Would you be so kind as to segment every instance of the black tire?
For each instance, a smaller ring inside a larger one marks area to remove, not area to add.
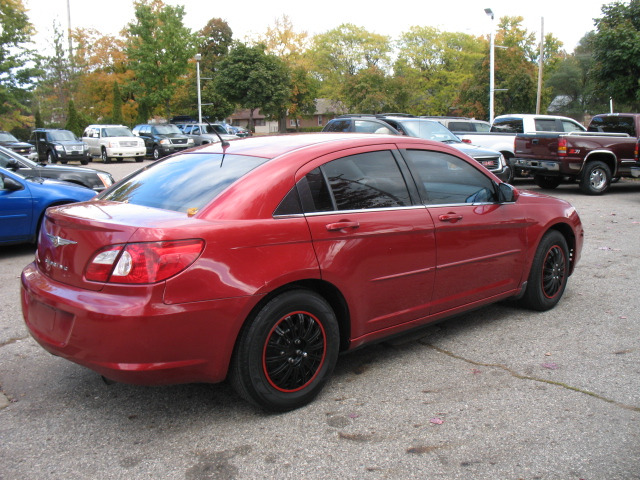
[[[53,151],[49,150],[48,152],[47,150],[47,155],[46,160],[48,164],[54,164],[57,162],[57,158]]]
[[[67,164],[68,162],[68,160],[66,159],[61,159],[60,162],[62,164]]]
[[[159,148],[157,145],[154,145],[152,151],[152,156],[153,160],[158,160],[161,156]]]
[[[543,189],[554,189],[559,186],[562,180],[560,176],[534,175],[534,183],[539,187]]]
[[[101,156],[103,163],[111,163],[111,158],[107,156],[107,153],[105,148],[102,148],[101,152]]]
[[[89,160],[81,160],[81,165],[87,165],[89,162]]]
[[[541,240],[534,257],[525,293],[520,301],[523,306],[538,311],[545,311],[551,309],[558,303],[564,292],[569,274],[569,254],[566,240],[562,234],[554,229],[545,234]]]
[[[591,161],[586,164],[580,176],[580,183],[579,185],[582,192],[589,195],[600,195],[606,192],[610,188],[612,176],[610,168],[606,163],[599,161]]]
[[[516,175],[516,169],[514,165],[513,164],[513,159],[512,161],[513,156],[509,153],[507,153],[503,152],[503,156],[507,166],[509,170],[508,175],[505,181],[507,183],[508,183],[512,184]]]
[[[333,371],[339,352],[339,330],[336,317],[331,307],[319,294],[306,290],[291,290],[274,297],[251,318],[240,334],[230,366],[229,378],[233,387],[242,398],[268,411],[281,412],[298,408],[312,401],[321,390]]]

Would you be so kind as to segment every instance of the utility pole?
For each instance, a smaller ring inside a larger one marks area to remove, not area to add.
[[[540,114],[541,106],[541,95],[543,74],[544,46],[544,17],[541,17],[541,39],[540,44],[539,65],[538,80],[537,93],[536,114]]]

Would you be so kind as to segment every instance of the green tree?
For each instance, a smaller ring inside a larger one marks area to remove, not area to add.
[[[615,2],[602,6],[603,17],[596,19],[596,31],[593,41],[593,50],[595,62],[594,74],[600,88],[617,103],[618,109],[628,109],[636,111],[640,108],[640,0],[631,0],[627,3]]]
[[[119,86],[117,81],[114,81],[113,86],[113,96],[112,121],[115,124],[123,124],[122,106],[123,104]]]
[[[36,73],[35,69],[26,66],[34,57],[34,53],[27,47],[33,33],[33,28],[29,21],[22,0],[0,0],[0,128],[7,129],[26,125],[33,120],[25,114],[29,109],[27,105],[30,99]]]
[[[462,33],[442,32],[432,27],[419,27],[415,26],[402,35],[398,43],[398,58],[394,66],[396,75],[402,77],[414,85],[408,100],[410,104],[408,112],[416,114],[449,115],[455,108],[462,84],[471,78],[476,70],[476,65],[480,63],[486,54],[486,47],[481,39]]]
[[[86,125],[83,124],[75,107],[73,100],[70,100],[68,103],[67,120],[65,125],[65,129],[72,131],[76,136],[82,136],[83,131]]]
[[[368,83],[372,80],[371,75],[375,74],[380,77],[374,84],[381,85],[389,80],[390,62],[390,57],[392,49],[391,42],[389,37],[369,32],[365,29],[351,24],[343,24],[335,29],[315,36],[312,40],[312,45],[308,53],[309,57],[313,63],[312,71],[322,83],[320,93],[323,97],[346,104],[350,102],[348,84],[352,84],[356,75],[362,71],[367,71]],[[360,109],[359,105],[352,108]]]
[[[215,89],[229,101],[242,107],[250,110],[249,128],[253,129],[253,115],[257,109],[274,118],[280,118],[290,96],[290,74],[283,61],[276,56],[265,54],[263,44],[250,47],[242,43],[237,43],[220,63],[218,73],[215,79]]]
[[[189,66],[189,61],[195,53],[196,37],[183,23],[184,6],[167,6],[160,0],[140,0],[135,2],[135,21],[129,24],[127,30],[127,45],[126,50],[130,68],[134,74],[131,84],[131,89],[139,105],[139,118],[156,112],[163,113],[166,117],[170,117],[170,102],[175,92],[183,84],[183,77]]]

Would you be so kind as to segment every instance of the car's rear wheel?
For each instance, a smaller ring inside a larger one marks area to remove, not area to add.
[[[322,296],[307,290],[291,290],[277,296],[264,305],[242,330],[230,366],[230,380],[236,391],[249,402],[270,411],[287,411],[306,405],[318,394],[333,371],[339,351],[339,332],[337,320],[332,309]]]
[[[559,176],[535,175],[534,178],[534,183],[539,187],[543,189],[554,189],[560,185],[562,178]]]
[[[606,163],[599,161],[593,161],[587,163],[582,172],[580,180],[580,189],[585,193],[591,195],[599,195],[604,193],[609,189],[611,182],[611,171]]]
[[[525,306],[534,310],[543,311],[551,309],[558,303],[564,292],[569,274],[569,252],[565,237],[559,231],[551,230],[544,235],[535,254],[528,280],[526,291],[520,302]]]
[[[102,148],[101,153],[102,161],[105,163],[111,163],[111,159],[112,158],[108,157],[107,152],[105,148]]]

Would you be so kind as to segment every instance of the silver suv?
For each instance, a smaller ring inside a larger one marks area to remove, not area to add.
[[[193,139],[195,145],[200,145],[220,142],[220,137],[215,133],[216,131],[223,140],[232,140],[240,138],[239,136],[229,134],[224,127],[218,124],[190,123],[178,123],[177,126],[184,134]]]

